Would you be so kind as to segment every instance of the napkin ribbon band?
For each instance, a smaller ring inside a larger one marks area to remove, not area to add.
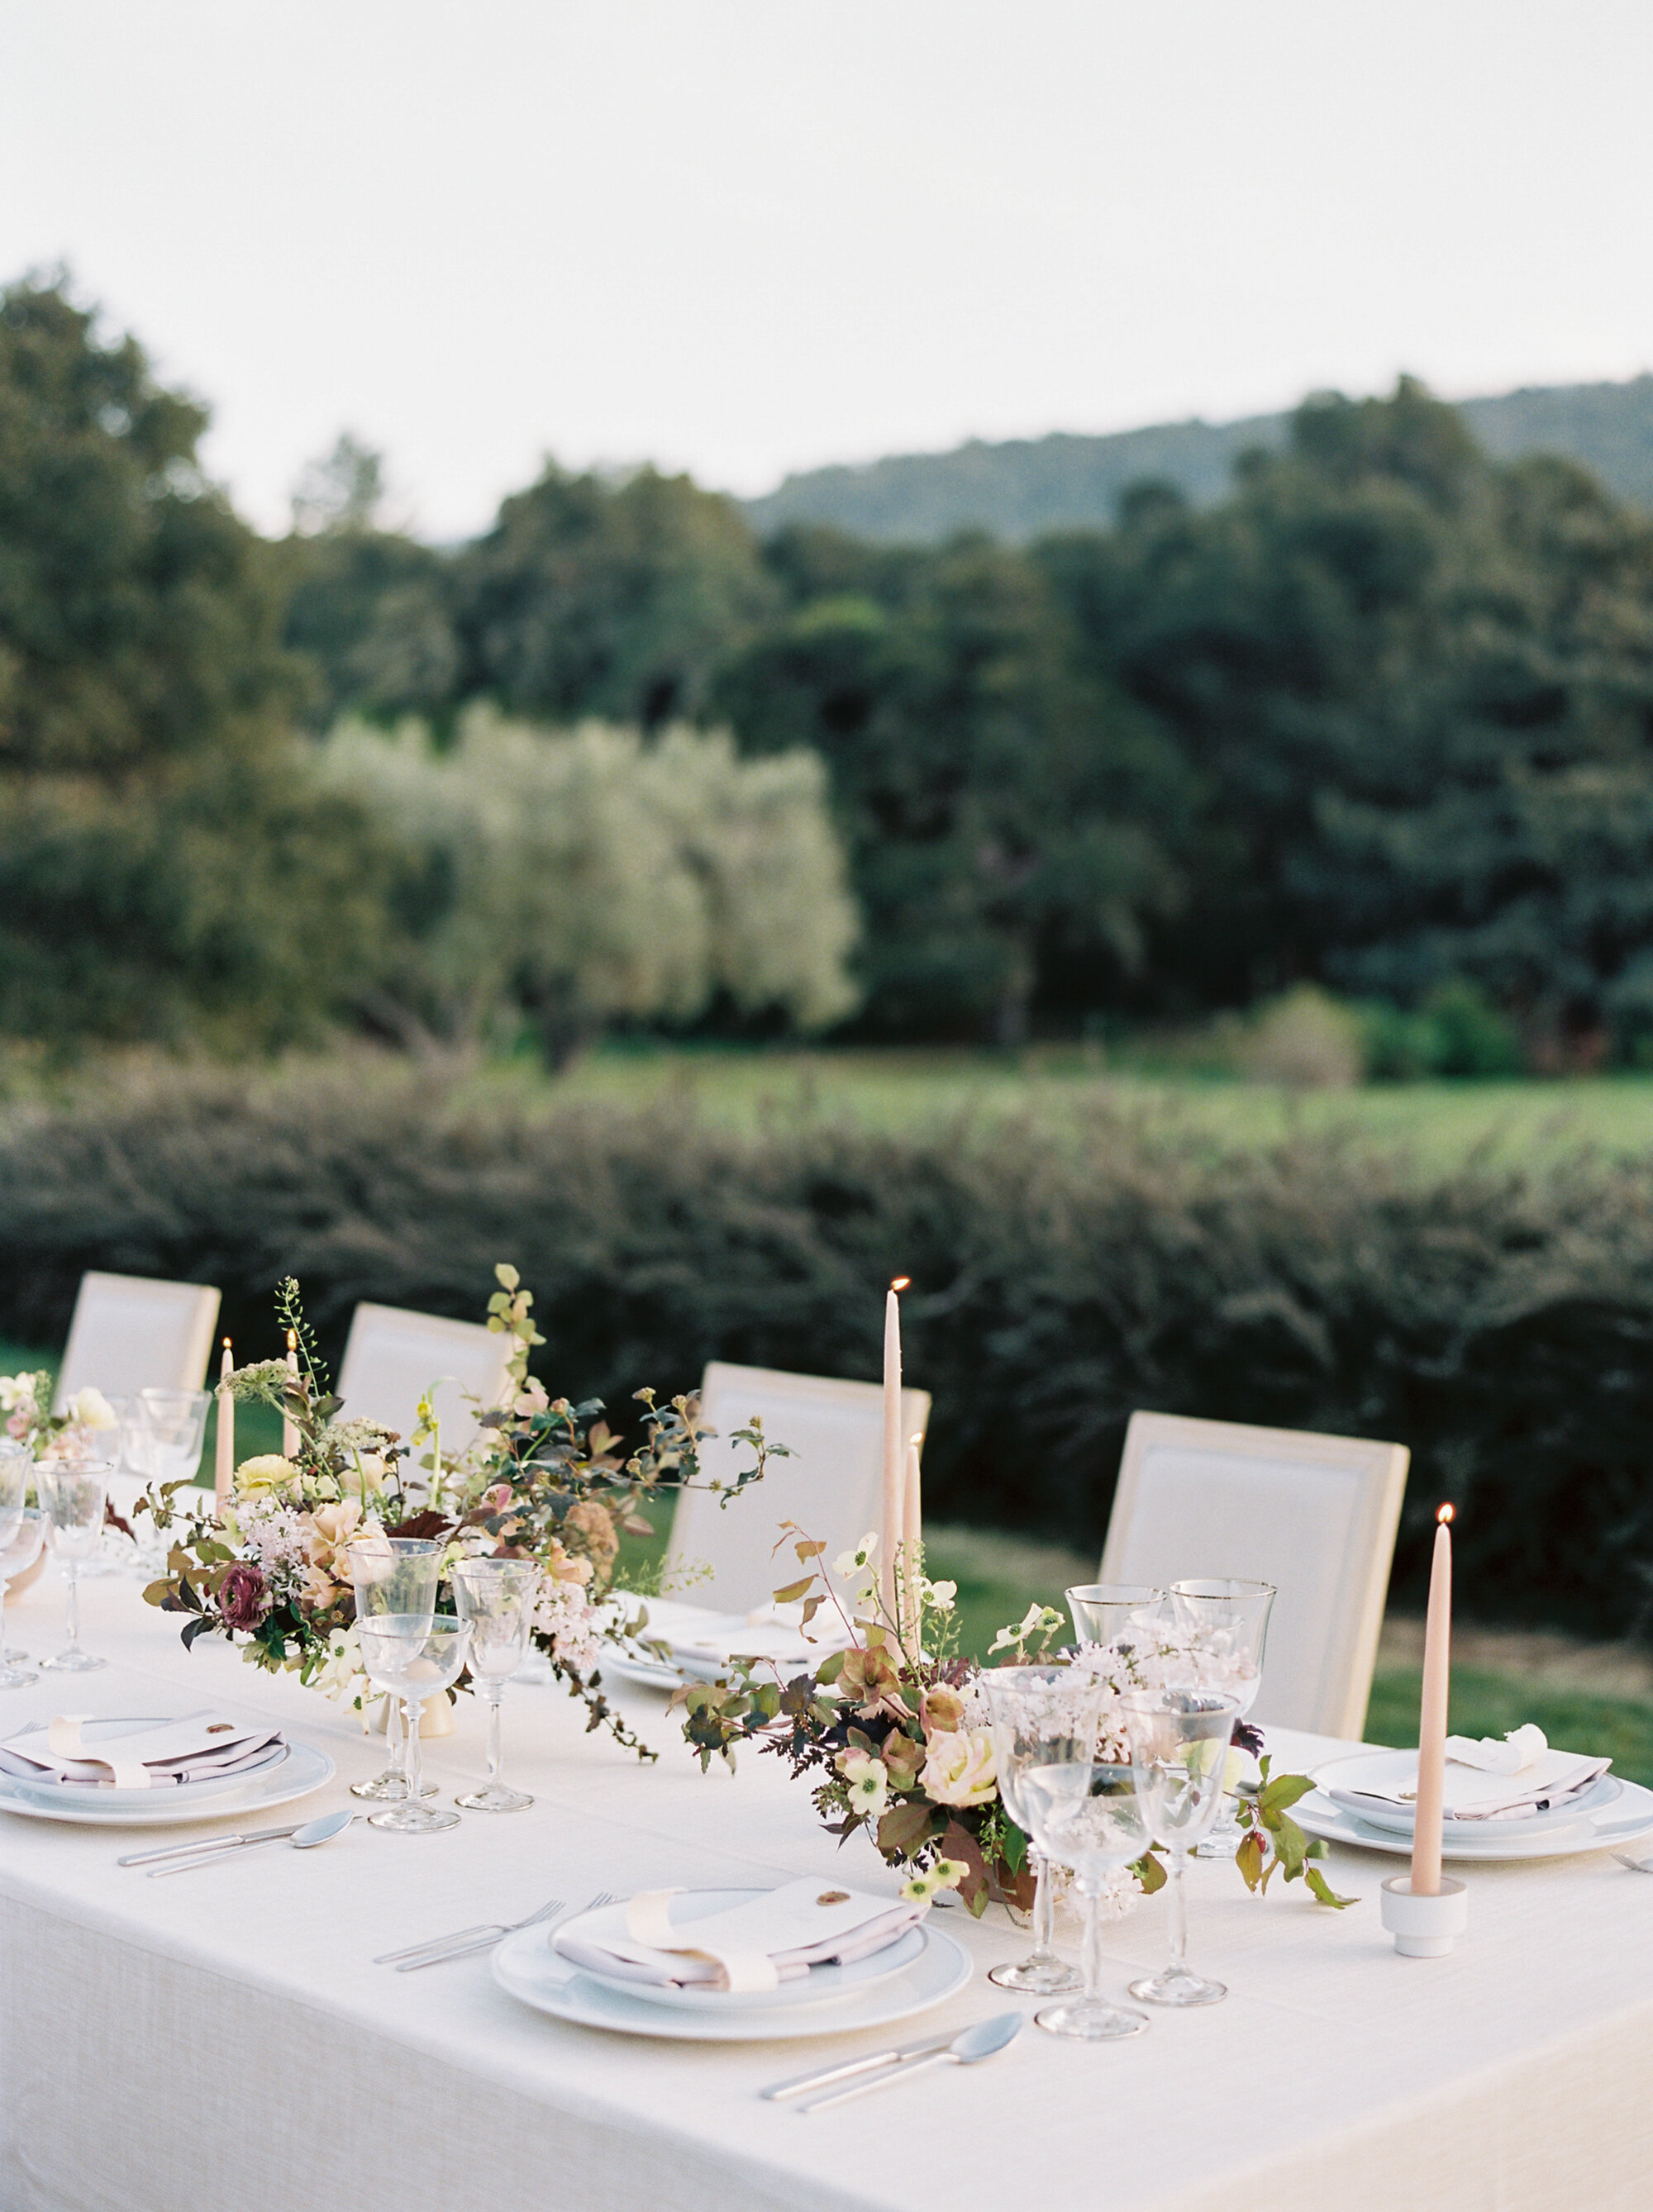
[[[708,1960],[718,1966],[726,1978],[725,1986],[732,1994],[757,1993],[778,1989],[781,1978],[772,1958],[766,1953],[748,1948],[732,1948],[694,1942],[673,1924],[670,1914],[670,1899],[684,1893],[681,1887],[638,1893],[629,1900],[627,1909],[627,1932],[634,1942],[669,1954]]]
[[[92,1747],[82,1742],[82,1729],[97,1717],[93,1715],[57,1716],[50,1721],[47,1734],[48,1749],[60,1760],[82,1759],[95,1762],[110,1769],[115,1788],[130,1790],[151,1788],[155,1778],[142,1759],[124,1755],[119,1748],[119,1739]]]

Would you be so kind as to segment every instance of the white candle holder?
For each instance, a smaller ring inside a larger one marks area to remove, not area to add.
[[[1468,1925],[1468,1890],[1465,1883],[1443,1876],[1437,1895],[1413,1895],[1409,1875],[1395,1877],[1382,1882],[1380,1907],[1383,1927],[1394,1936],[1397,1954],[1408,1957],[1431,1958],[1447,1955]]]

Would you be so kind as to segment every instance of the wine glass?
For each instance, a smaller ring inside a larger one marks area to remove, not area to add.
[[[148,1387],[138,1392],[136,1431],[131,1444],[141,1471],[155,1480],[192,1482],[198,1471],[210,1396],[207,1391]]]
[[[1076,1999],[1042,2010],[1035,2015],[1036,2024],[1052,2033],[1086,2040],[1117,2039],[1143,2033],[1149,2024],[1145,2014],[1109,2004],[1102,1996],[1103,1942],[1100,1905],[1106,1875],[1139,1858],[1151,1841],[1132,1766],[1094,1760],[1074,1739],[1077,1756],[1031,1766],[1022,1778],[1022,1795],[1040,1844],[1049,1858],[1072,1867],[1085,1904],[1083,1993]]]
[[[506,1785],[502,1781],[501,1708],[504,1684],[523,1662],[541,1577],[536,1563],[521,1559],[474,1558],[456,1565],[453,1577],[458,1610],[471,1626],[469,1668],[483,1686],[488,1706],[487,1741],[488,1778],[485,1786],[457,1796],[454,1802],[466,1808],[504,1813],[526,1808],[534,1802],[531,1795]]]
[[[981,1677],[993,1729],[997,1784],[1001,1800],[1013,1821],[1029,1835],[1036,1878],[1033,1923],[1034,1945],[1023,1960],[990,1969],[989,1978],[1000,1985],[1043,1996],[1079,1988],[1081,1977],[1053,1948],[1054,1914],[1048,1856],[1023,1788],[1027,1776],[1046,1763],[1091,1759],[1094,1752],[1106,1686],[1089,1675],[1061,1664],[994,1668]]]
[[[442,1548],[435,1540],[380,1537],[367,1537],[347,1547],[358,1623],[364,1615],[391,1613],[422,1614],[428,1620],[434,1615]],[[386,1767],[370,1781],[351,1784],[351,1795],[378,1802],[400,1802],[409,1795],[404,1770],[405,1733],[400,1698],[388,1694],[386,1700]],[[427,1784],[420,1795],[435,1796],[435,1784]]]
[[[9,1651],[4,1649],[4,1608],[8,1581],[32,1565],[40,1553],[47,1526],[45,1514],[37,1508],[23,1508],[9,1543],[0,1549],[0,1689],[30,1686],[39,1679],[35,1673],[24,1670],[19,1663],[28,1656],[23,1651]],[[8,1516],[0,1512],[0,1528]]]
[[[1268,1624],[1277,1587],[1263,1581],[1231,1578],[1188,1578],[1172,1583],[1169,1594],[1173,1620],[1208,1664],[1207,1686],[1219,1687],[1237,1697],[1240,1718],[1249,1714],[1259,1694]],[[1243,1836],[1226,1793],[1211,1831],[1196,1849],[1196,1856],[1232,1857]]]
[[[1210,2004],[1226,1996],[1225,1986],[1197,1975],[1187,1966],[1186,1865],[1190,1850],[1207,1831],[1221,1802],[1227,1751],[1238,1711],[1237,1698],[1221,1692],[1170,1687],[1128,1695],[1121,1700],[1138,1793],[1150,1835],[1168,1850],[1170,1858],[1171,1959],[1160,1973],[1130,1984],[1130,1993],[1142,2001],[1181,2007]]]
[[[1152,1585],[1101,1583],[1068,1588],[1064,1594],[1080,1645],[1117,1650],[1128,1660],[1136,1650],[1155,1647],[1165,1604],[1165,1591]]]
[[[448,1689],[465,1668],[471,1633],[471,1622],[456,1617],[382,1613],[358,1621],[358,1634],[365,1666],[373,1682],[389,1694],[400,1696],[406,1709],[405,1796],[369,1819],[372,1825],[406,1832],[431,1833],[459,1824],[459,1814],[422,1805],[419,1727],[422,1708],[428,1698]]]
[[[63,1561],[67,1584],[66,1611],[67,1647],[40,1662],[43,1669],[84,1673],[101,1668],[108,1662],[83,1650],[79,1644],[79,1573],[82,1562],[94,1556],[100,1545],[111,1467],[105,1460],[43,1460],[37,1462],[34,1470],[43,1509],[51,1523],[52,1549]]]

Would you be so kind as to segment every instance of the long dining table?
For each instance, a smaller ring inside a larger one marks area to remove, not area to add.
[[[817,2117],[760,2098],[763,2083],[877,2045],[872,2034],[757,2045],[673,2042],[578,2027],[532,2012],[497,1986],[486,1955],[399,1976],[374,1955],[476,1921],[517,1921],[545,1903],[665,1886],[766,1886],[802,1875],[894,1892],[898,1880],[859,1838],[840,1852],[780,1759],[751,1752],[703,1775],[655,1692],[617,1700],[659,1757],[647,1765],[584,1726],[584,1711],[557,1686],[513,1685],[505,1705],[507,1769],[534,1806],[416,1837],[357,1825],[313,1853],[274,1847],[167,1881],[115,1863],[124,1852],[179,1832],[99,1830],[0,1814],[0,2204],[6,2212],[404,2212],[412,2203],[573,2212],[985,2212],[1041,2203],[1075,2212],[1218,2212],[1269,2202],[1355,2212],[1528,2212],[1575,2200],[1595,2212],[1646,2212],[1653,2190],[1653,1886],[1607,1854],[1472,1869],[1469,1934],[1445,1960],[1400,1959],[1379,1925],[1377,1889],[1397,1860],[1334,1846],[1330,1879],[1360,1901],[1342,1913],[1310,1904],[1301,1884],[1254,1899],[1225,1863],[1192,1869],[1190,1957],[1230,1986],[1225,2002],[1154,2016],[1148,2033],[1114,2045],[1065,2044],[1031,2027],[990,2063],[945,2069]],[[178,1713],[221,1703],[328,1751],[338,1771],[304,1813],[351,1805],[347,1786],[382,1765],[384,1742],[317,1692],[253,1668],[222,1641],[181,1649],[178,1620],[143,1605],[136,1581],[114,1576],[84,1584],[84,1643],[112,1662],[102,1672],[3,1692],[4,1729],[57,1713]],[[985,1972],[1028,1941],[998,1908],[977,1923],[957,1907],[945,1919],[975,1961],[970,1985],[896,2033],[914,2039],[1033,2003],[988,1985]],[[1109,1991],[1162,1960],[1168,1931],[1163,1894],[1109,1928]],[[483,1769],[482,1712],[462,1698],[453,1733],[428,1745],[426,1771],[447,1800]],[[62,1584],[50,1573],[8,1611],[8,1634],[38,1655],[60,1639]],[[1277,1731],[1276,1764],[1299,1767],[1352,1747]]]

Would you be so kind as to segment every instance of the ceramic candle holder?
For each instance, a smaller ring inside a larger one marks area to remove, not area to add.
[[[1381,1888],[1381,1923],[1394,1937],[1397,1953],[1407,1957],[1434,1958],[1447,1955],[1468,1923],[1468,1892],[1466,1884],[1443,1875],[1438,1895],[1413,1895],[1408,1875],[1385,1881]]]

